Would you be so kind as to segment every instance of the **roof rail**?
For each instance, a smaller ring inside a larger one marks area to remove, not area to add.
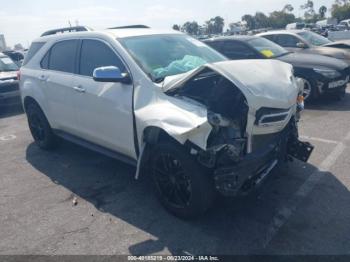
[[[88,27],[84,26],[77,26],[73,27],[70,27],[55,29],[44,32],[41,36],[41,37],[45,36],[52,35],[60,33],[71,32],[79,32],[88,31],[92,31],[92,29]]]
[[[144,25],[126,25],[128,26],[123,26],[108,28],[109,29],[136,29],[134,28],[138,29],[136,28],[146,29],[151,27]]]

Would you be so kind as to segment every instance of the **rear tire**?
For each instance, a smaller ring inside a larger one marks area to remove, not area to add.
[[[27,106],[26,111],[27,115],[28,123],[30,130],[35,142],[41,149],[48,150],[54,149],[58,141],[53,133],[48,121],[40,107],[36,103],[31,103]]]
[[[155,146],[151,160],[151,170],[152,178],[155,189],[156,195],[162,204],[169,212],[178,217],[184,219],[189,219],[197,217],[206,212],[213,204],[215,197],[215,193],[213,179],[210,177],[209,170],[198,164],[195,158],[191,155],[180,145],[175,142],[164,142]]]

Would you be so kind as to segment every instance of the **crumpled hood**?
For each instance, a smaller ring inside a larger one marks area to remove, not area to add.
[[[289,108],[295,104],[298,93],[298,87],[293,76],[291,65],[277,60],[238,60],[234,61],[226,61],[209,64],[207,64],[195,70],[179,75],[170,77],[164,81],[163,88],[164,92],[179,87],[194,76],[206,68],[209,68],[225,77],[237,86],[245,96],[250,107],[256,109],[256,110],[262,107]]]

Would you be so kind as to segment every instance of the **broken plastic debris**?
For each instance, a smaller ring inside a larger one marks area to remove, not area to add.
[[[78,200],[77,197],[74,197],[72,201],[74,207],[75,206],[78,204]]]

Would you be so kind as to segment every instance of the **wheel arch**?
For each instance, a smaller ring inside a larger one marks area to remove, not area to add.
[[[39,108],[42,112],[49,123],[50,127],[52,127],[52,123],[46,113],[43,109],[43,108],[37,100],[31,96],[26,96],[25,98],[24,96],[23,103],[23,108],[27,113],[27,109],[30,104],[34,104],[39,107]]]
[[[41,106],[39,104],[34,98],[30,96],[26,96],[23,101],[23,107],[26,112],[28,107],[31,104],[35,104],[42,110]]]
[[[184,146],[181,144],[163,129],[159,127],[155,126],[149,126],[144,129],[142,133],[141,148],[141,152],[138,161],[136,174],[135,178],[137,179],[142,175],[140,174],[146,173],[143,171],[147,170],[147,164],[151,158],[154,147],[156,144],[162,141],[164,142],[167,141],[179,144],[179,145]]]

